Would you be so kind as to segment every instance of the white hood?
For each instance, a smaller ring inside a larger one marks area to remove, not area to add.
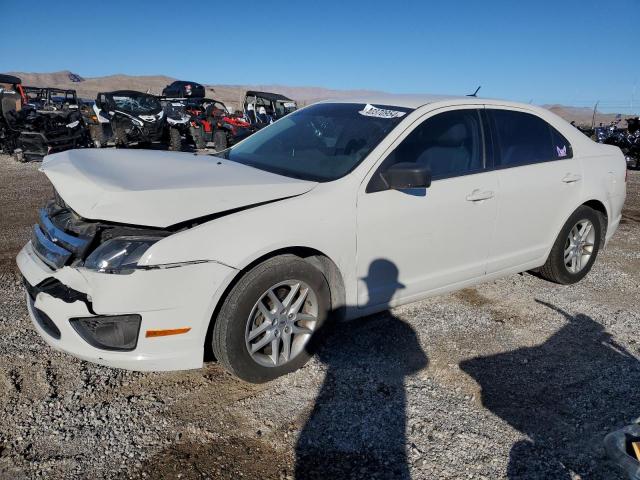
[[[79,215],[88,219],[162,228],[189,220],[255,204],[303,194],[315,187],[316,183],[282,176],[212,156],[162,151],[99,149],[83,149],[63,152],[45,157],[41,169],[48,177],[64,201]]]

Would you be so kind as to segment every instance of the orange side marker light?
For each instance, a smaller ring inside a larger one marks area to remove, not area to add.
[[[182,334],[189,332],[192,328],[179,328],[177,329],[153,330],[147,330],[145,336],[149,338]]]

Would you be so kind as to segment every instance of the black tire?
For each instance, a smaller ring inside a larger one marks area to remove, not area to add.
[[[228,145],[226,132],[225,132],[221,130],[217,130],[214,134],[213,143],[214,141],[214,147],[217,152],[221,151],[226,149]]]
[[[182,143],[182,137],[180,131],[176,128],[169,128],[169,150],[174,151],[182,151],[183,146]]]
[[[195,145],[196,149],[205,149],[207,145],[207,142],[205,141],[203,132],[201,128],[197,129],[195,128],[191,128],[190,131],[193,141]]]
[[[114,130],[114,140],[116,148],[126,148],[128,145],[128,140],[126,130],[124,127],[116,126]]]
[[[601,213],[589,207],[582,205],[571,215],[561,230],[554,244],[546,262],[538,271],[541,277],[553,282],[564,285],[572,284],[577,282],[584,278],[591,269],[599,251],[604,241],[606,226],[606,219]],[[574,273],[569,271],[564,261],[564,253],[567,239],[571,230],[576,224],[583,220],[588,220],[592,223],[595,230],[595,239],[592,254],[585,266],[578,272]]]
[[[91,142],[95,148],[102,148],[106,146],[106,137],[103,128],[101,124],[95,125],[89,125],[89,130]]]
[[[253,383],[263,383],[301,368],[310,358],[322,335],[324,323],[330,310],[330,290],[326,279],[322,273],[307,261],[294,255],[282,255],[265,261],[246,273],[234,286],[224,301],[214,325],[212,339],[213,353],[222,366],[228,371],[245,381]],[[286,363],[278,366],[263,366],[253,359],[249,353],[245,341],[246,328],[253,308],[266,290],[279,283],[291,279],[300,280],[306,283],[314,292],[318,301],[318,320],[312,335],[303,351]]]

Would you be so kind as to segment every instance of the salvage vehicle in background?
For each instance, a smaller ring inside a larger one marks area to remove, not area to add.
[[[168,146],[169,150],[174,151],[183,151],[188,143],[189,129],[191,120],[191,116],[186,109],[186,99],[180,98],[174,98],[158,97],[166,118],[164,139]]]
[[[616,119],[606,126],[600,124],[600,126],[595,128],[595,138],[600,143],[616,146],[621,149],[626,159],[629,168],[640,168],[640,118],[636,117],[626,119],[627,128],[622,128],[619,126],[621,119]]]
[[[133,144],[146,145],[161,140],[164,132],[165,118],[161,103],[155,96],[141,92],[128,90],[99,93],[93,107],[97,121],[90,126],[91,139],[96,147],[105,147],[109,141],[114,143],[116,147],[125,147]]]
[[[38,87],[24,86],[23,89],[27,98],[27,104],[39,110],[50,110],[54,111],[65,110],[78,110],[80,103],[78,99],[76,91],[72,89],[62,89],[46,87]]]
[[[243,103],[243,113],[251,125],[257,128],[261,128],[272,123],[278,119],[283,117],[297,109],[297,105],[295,101],[283,95],[269,92],[251,91],[246,91]]]
[[[215,156],[156,151],[76,150],[48,156],[41,168],[55,188],[55,197],[42,209],[32,237],[16,258],[25,281],[27,306],[36,331],[52,346],[92,362],[135,370],[172,370],[202,367],[206,347],[228,371],[249,382],[264,382],[302,367],[311,356],[329,318],[352,319],[435,295],[532,269],[542,277],[558,284],[572,284],[584,278],[619,224],[626,193],[626,164],[619,148],[593,142],[555,114],[531,105],[479,98],[405,95],[325,102],[298,110]]]
[[[630,168],[640,169],[640,117],[626,118],[627,126],[627,132],[626,145],[622,148],[627,158],[627,163]]]
[[[182,98],[201,98],[205,97],[205,87],[199,83],[187,81],[175,81],[163,88],[162,95],[163,97]]]
[[[50,93],[60,90],[35,87],[23,87],[18,77],[0,75],[0,145],[2,150],[15,156],[19,161],[36,160],[50,153],[86,145],[87,140],[85,126],[77,105],[75,91],[69,90],[62,102],[56,103]]]
[[[159,97],[167,115],[167,125],[169,129],[170,150],[179,151],[183,149],[182,137],[184,136],[186,142],[193,145],[199,149],[204,149],[209,144],[213,143],[215,150],[220,151],[225,149],[229,146],[233,145],[255,132],[255,128],[241,118],[230,113],[222,102],[213,99],[201,98],[179,99],[171,99]]]

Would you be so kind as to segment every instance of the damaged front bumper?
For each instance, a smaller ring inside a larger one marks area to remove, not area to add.
[[[140,371],[161,371],[200,368],[203,362],[205,337],[215,305],[223,287],[234,272],[233,268],[214,262],[201,262],[170,268],[138,270],[126,275],[107,274],[69,266],[53,269],[40,259],[30,241],[17,256],[17,264],[24,278],[29,313],[35,328],[48,344],[55,348],[83,359],[108,366]],[[80,318],[86,319],[139,314],[141,320],[135,348],[129,351],[111,351],[91,345],[73,326],[72,320]],[[178,335],[155,336],[148,331],[181,331]]]

